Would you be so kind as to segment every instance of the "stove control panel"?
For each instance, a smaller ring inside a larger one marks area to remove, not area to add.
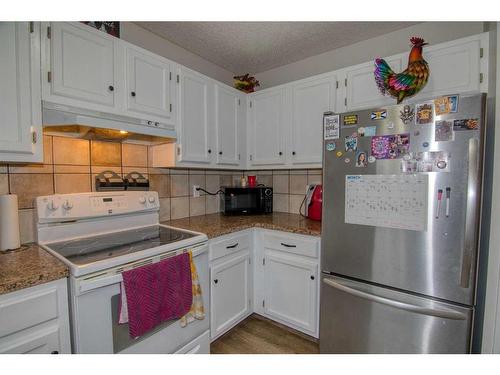
[[[37,197],[36,202],[38,218],[40,223],[75,220],[96,217],[129,214],[150,211],[159,211],[159,201],[157,192],[149,191],[121,191],[117,192],[102,192],[88,193],[66,194],[58,194],[47,196]]]

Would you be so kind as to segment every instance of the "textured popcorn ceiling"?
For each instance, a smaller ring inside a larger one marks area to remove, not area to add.
[[[418,22],[136,22],[142,27],[236,74],[249,73],[257,73],[351,44],[416,24]]]

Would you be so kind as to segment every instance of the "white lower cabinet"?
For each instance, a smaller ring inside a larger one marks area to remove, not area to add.
[[[265,289],[263,295],[263,311],[268,317],[276,319],[295,328],[300,329],[314,336],[316,335],[317,315],[317,308],[316,308],[318,297],[317,288],[318,266],[317,262],[306,260],[298,256],[281,253],[272,250],[264,249],[264,255],[265,259],[264,272]]]
[[[210,269],[211,333],[211,339],[213,340],[221,335],[252,313],[252,299],[253,281],[251,265],[251,231],[222,237],[210,242]]]
[[[0,296],[0,353],[21,354],[21,353],[64,354],[71,353],[69,326],[67,288],[67,278],[58,280],[6,294]]]
[[[210,290],[211,312],[211,341],[216,339],[254,312],[317,338],[319,317],[319,237],[299,235],[291,233],[257,228],[220,237],[210,241],[210,265],[211,283]]]

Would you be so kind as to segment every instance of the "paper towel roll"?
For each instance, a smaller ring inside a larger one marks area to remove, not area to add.
[[[20,248],[19,214],[18,211],[18,199],[16,194],[9,194],[7,195],[0,195],[0,250],[8,250]]]

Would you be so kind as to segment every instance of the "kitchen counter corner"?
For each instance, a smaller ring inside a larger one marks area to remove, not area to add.
[[[300,215],[294,214],[274,212],[273,214],[227,216],[220,213],[190,217],[161,222],[161,224],[203,233],[207,235],[209,239],[246,229],[255,227],[288,232],[306,235],[321,236],[321,222],[311,220]]]
[[[67,277],[69,274],[68,268],[60,261],[35,243],[31,243],[23,245],[24,248],[9,252],[0,252],[0,295]]]

